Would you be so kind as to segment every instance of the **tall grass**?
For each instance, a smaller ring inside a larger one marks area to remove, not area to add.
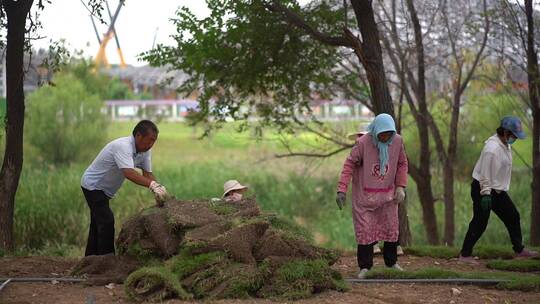
[[[276,160],[271,157],[282,150],[275,135],[270,133],[260,140],[254,140],[250,134],[237,134],[231,126],[213,136],[202,140],[197,139],[198,130],[181,124],[161,123],[159,140],[153,150],[153,172],[170,192],[180,199],[210,198],[221,196],[223,183],[229,179],[237,179],[251,187],[248,195],[255,195],[264,210],[281,214],[306,227],[314,234],[315,241],[321,245],[351,250],[356,246],[352,225],[350,200],[344,210],[338,210],[335,201],[335,188],[342,163],[348,152],[320,161],[293,158]],[[31,161],[38,158],[35,151],[28,149],[19,189],[16,197],[15,226],[17,246],[34,252],[49,247],[56,248],[55,254],[63,248],[84,248],[89,227],[89,211],[80,188],[80,177],[91,160],[63,167],[54,167]],[[153,198],[149,190],[126,181],[111,204],[116,220],[116,233],[120,231],[122,223],[130,216],[139,210],[153,204]],[[525,240],[529,238],[530,204],[530,175],[515,175],[513,179],[510,194],[521,214],[522,227]],[[456,245],[460,245],[472,215],[472,203],[469,196],[470,180],[456,181]],[[414,183],[411,178],[408,190],[410,224],[415,244],[425,244],[425,235],[420,206]],[[488,228],[479,244],[495,244],[511,246],[504,226],[493,213]],[[134,123],[114,123],[109,129],[108,139],[129,135]],[[443,203],[435,203],[441,234],[443,226]],[[440,183],[436,178],[433,182],[435,193],[441,193]],[[89,147],[95,156],[102,147]],[[315,140],[305,136],[302,141],[316,144]]]

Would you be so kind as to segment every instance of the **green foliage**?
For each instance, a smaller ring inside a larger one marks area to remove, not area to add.
[[[147,264],[152,262],[155,258],[153,252],[149,250],[143,249],[140,243],[138,242],[137,242],[128,247],[123,253],[124,249],[120,248],[119,247],[119,252],[122,254],[126,254],[126,255],[135,257],[144,264]]]
[[[2,97],[0,97],[0,117],[2,130],[4,127],[4,121],[6,114],[7,109],[6,106],[6,98]]]
[[[84,249],[78,246],[62,243],[46,243],[41,249],[37,250],[31,250],[29,255],[27,251],[24,255],[52,256],[71,257],[75,257],[84,256]]]
[[[211,116],[219,123],[229,117],[246,122],[249,113],[256,113],[262,117],[261,125],[272,123],[284,129],[296,111],[310,112],[309,103],[315,94],[328,99],[337,95],[336,85],[352,87],[354,92],[359,86],[357,77],[353,77],[339,66],[342,59],[339,51],[334,47],[317,42],[300,29],[287,23],[281,14],[271,12],[263,1],[232,1],[206,0],[211,16],[199,20],[189,9],[184,7],[178,10],[173,21],[177,30],[175,46],[158,45],[155,49],[143,54],[142,58],[157,66],[169,66],[187,73],[190,78],[179,88],[182,93],[189,94],[196,89],[203,89],[198,99],[200,111],[192,116],[195,122],[208,121]],[[310,24],[330,35],[341,35],[343,12],[339,1],[326,1],[302,7],[294,0],[278,1],[284,6],[301,16]],[[214,98],[218,101],[211,105],[210,101]]]
[[[81,81],[71,74],[60,74],[55,77],[55,86],[47,85],[32,93],[28,98],[27,126],[26,130],[29,142],[38,150],[41,158],[53,164],[64,164],[89,156],[88,151],[90,146],[101,146],[106,139],[103,135],[107,122],[101,111],[102,103],[98,96],[90,93],[85,87]]]
[[[275,297],[288,300],[295,300],[305,298],[311,295],[313,291],[323,286],[341,291],[347,291],[349,288],[343,279],[340,273],[330,268],[325,260],[320,259],[311,261],[295,261],[289,262],[277,269],[275,277],[273,279],[271,290],[263,290],[264,297]]]
[[[170,266],[171,271],[177,275],[180,280],[199,270],[203,268],[219,262],[224,260],[225,256],[223,252],[213,252],[195,255],[191,255],[184,252],[170,259],[165,263]]]
[[[115,78],[111,79],[108,75],[97,73],[95,68],[91,62],[82,59],[76,61],[69,65],[64,69],[64,73],[72,74],[76,78],[81,81],[89,93],[94,95],[94,94],[99,96],[100,100],[123,99],[131,99],[132,94],[128,86],[119,79]]]
[[[216,214],[221,215],[229,215],[235,212],[236,210],[233,206],[226,204],[222,201],[212,201],[210,205],[210,209],[214,211]]]
[[[418,245],[414,246],[407,247],[403,250],[408,254],[416,256],[427,256],[437,258],[442,258],[447,259],[456,258],[459,254],[459,248],[455,247],[441,246],[421,246]]]
[[[527,259],[525,260],[494,260],[487,263],[487,267],[493,269],[510,271],[531,272],[536,272],[540,271],[540,260],[536,259]]]
[[[276,229],[280,230],[289,235],[293,237],[299,237],[311,243],[314,242],[312,233],[306,228],[301,226],[286,218],[282,216],[273,216],[269,218],[270,225]]]
[[[456,167],[461,168],[467,168],[464,173],[469,176],[478,157],[486,139],[490,136],[494,134],[497,128],[500,124],[500,120],[505,116],[510,115],[518,116],[522,119],[525,131],[530,137],[531,133],[526,122],[527,121],[525,113],[524,104],[517,93],[513,94],[502,90],[489,93],[482,91],[472,91],[468,97],[468,101],[464,106],[462,111],[464,112],[460,125],[461,147],[458,151],[459,158]],[[530,165],[532,160],[528,140],[521,140],[512,146],[518,150],[521,155],[527,155],[526,160]],[[516,156],[514,151],[514,166],[523,166],[523,162]]]
[[[190,241],[186,241],[182,242],[181,247],[182,247],[179,253],[179,255],[188,256],[193,255],[193,252],[198,249],[207,247],[208,246],[208,242],[207,241],[197,240],[198,241],[188,240]]]
[[[170,270],[165,267],[145,267],[137,270],[129,275],[124,284],[126,294],[132,299],[135,300],[139,299],[138,295],[133,291],[143,289],[149,291],[150,294],[160,288],[165,288],[167,292],[159,292],[153,300],[157,301],[161,301],[169,297],[175,296],[181,299],[186,300],[190,299],[193,297],[184,290],[176,277]]]
[[[381,268],[372,270],[367,273],[367,278],[375,279],[441,279],[460,278],[464,277],[458,272],[445,270],[438,268],[427,268],[417,271],[399,271],[394,269],[386,268]]]
[[[497,287],[501,289],[512,290],[526,291],[533,292],[540,292],[540,276],[536,276],[526,277],[522,277],[512,280],[508,282],[504,282],[497,284]]]
[[[474,248],[474,252],[473,254],[483,259],[494,259],[498,258],[505,259],[511,259],[516,255],[511,248],[511,246],[491,245],[489,246],[483,245]]]
[[[153,206],[148,208],[147,208],[141,211],[141,215],[150,215],[161,212],[160,207]]]
[[[222,298],[238,298],[245,299],[255,295],[255,294],[263,285],[264,281],[263,280],[264,278],[259,271],[252,272],[248,271],[238,271],[231,277],[227,283],[227,286],[225,290],[222,294]]]

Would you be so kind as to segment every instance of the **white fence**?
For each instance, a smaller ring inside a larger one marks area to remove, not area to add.
[[[190,99],[181,99],[179,100],[111,100],[105,101],[105,110],[112,120],[116,121],[137,120],[143,118],[155,119],[157,118],[169,121],[183,121],[190,110],[196,111],[198,106],[198,102]],[[331,101],[318,101],[312,107],[314,116],[321,121],[362,120],[372,117],[372,113],[358,102],[346,100],[333,100]]]

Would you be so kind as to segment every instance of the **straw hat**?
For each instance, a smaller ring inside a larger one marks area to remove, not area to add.
[[[347,137],[350,141],[351,140],[355,141],[357,137],[365,135],[368,132],[363,131],[359,131],[357,132],[348,134]]]
[[[241,185],[237,180],[229,180],[225,182],[224,187],[224,193],[222,197],[225,197],[230,191],[237,190],[248,189],[248,187],[246,186]]]

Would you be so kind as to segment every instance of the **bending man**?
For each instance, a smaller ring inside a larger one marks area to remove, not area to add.
[[[101,151],[83,174],[81,181],[81,187],[90,210],[90,226],[85,255],[97,255],[114,254],[114,238],[115,234],[114,227],[114,215],[109,206],[109,201],[119,189],[125,178],[139,185],[149,188],[154,194],[158,202],[163,201],[168,195],[165,187],[156,182],[156,178],[152,175],[151,162],[151,149],[158,137],[158,129],[154,123],[148,120],[142,120],[135,127],[131,136],[119,138],[107,144]],[[142,170],[142,175],[136,171],[136,167]]]

